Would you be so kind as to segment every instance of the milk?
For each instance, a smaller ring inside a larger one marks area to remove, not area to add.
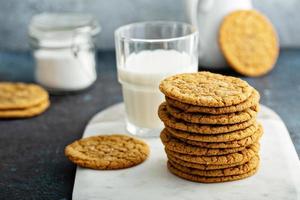
[[[174,50],[158,50],[150,51],[142,51],[136,54],[129,55],[123,65],[118,66],[118,75],[119,80],[122,85],[123,95],[127,117],[128,124],[141,128],[154,129],[161,128],[162,124],[157,115],[158,106],[164,101],[164,96],[159,90],[159,84],[161,80],[171,75],[186,72],[196,72],[198,68],[198,63],[197,59],[190,56],[186,53],[181,53]]]

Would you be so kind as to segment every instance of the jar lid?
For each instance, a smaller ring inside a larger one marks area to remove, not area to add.
[[[29,36],[31,40],[31,43],[38,43],[38,45],[55,46],[70,46],[74,42],[74,38],[79,35],[83,35],[94,36],[100,32],[100,27],[95,18],[90,15],[86,14],[72,13],[43,13],[33,17],[30,23],[29,28]]]

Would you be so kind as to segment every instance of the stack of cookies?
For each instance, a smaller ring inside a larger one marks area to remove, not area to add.
[[[0,118],[23,118],[32,117],[40,114],[44,112],[48,108],[50,104],[49,97],[48,93],[44,89],[37,85],[33,84],[18,83],[14,83],[2,82],[0,85]]]
[[[161,139],[164,145],[168,160],[168,169],[174,174],[182,178],[194,181],[207,183],[231,181],[245,178],[251,176],[257,171],[259,163],[259,140],[263,132],[262,127],[256,120],[259,103],[259,93],[246,82],[241,79],[207,72],[200,72],[198,73],[180,74],[167,78],[160,83],[160,90],[166,95],[166,101],[160,105],[158,113],[165,126],[161,133]]]

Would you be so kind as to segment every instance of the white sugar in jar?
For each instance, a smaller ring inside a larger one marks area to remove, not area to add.
[[[29,28],[30,43],[33,48],[33,54],[36,63],[35,74],[36,82],[42,85],[52,93],[58,93],[58,94],[84,90],[93,84],[97,78],[96,67],[94,41],[95,35],[99,33],[100,27],[94,18],[89,15],[69,13],[62,14],[54,13],[45,13],[43,14],[37,15],[32,18]]]

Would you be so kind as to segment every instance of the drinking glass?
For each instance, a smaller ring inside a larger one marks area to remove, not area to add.
[[[126,114],[126,128],[131,134],[144,137],[158,136],[163,126],[163,124],[158,117],[157,113],[159,105],[164,101],[164,96],[159,90],[159,85],[160,81],[169,76],[180,73],[189,72],[196,72],[198,69],[198,33],[195,27],[186,23],[161,21],[152,21],[148,22],[135,23],[123,26],[119,28],[115,31],[115,40],[118,80],[122,86],[122,90]]]

